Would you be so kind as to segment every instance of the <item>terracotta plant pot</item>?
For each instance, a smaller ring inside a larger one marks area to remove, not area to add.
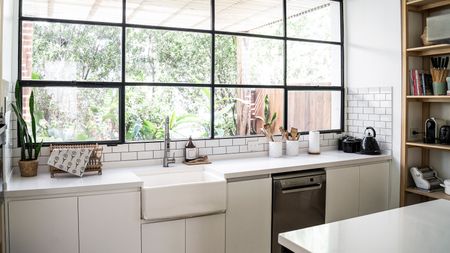
[[[38,160],[30,160],[28,161],[19,161],[19,163],[20,173],[22,177],[32,177],[37,176],[38,166]]]

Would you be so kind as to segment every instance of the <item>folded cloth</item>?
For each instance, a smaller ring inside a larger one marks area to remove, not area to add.
[[[69,173],[80,177],[83,175],[90,158],[93,149],[83,148],[79,148],[77,149],[55,149],[53,150],[47,163],[49,165],[61,170],[65,171]]]

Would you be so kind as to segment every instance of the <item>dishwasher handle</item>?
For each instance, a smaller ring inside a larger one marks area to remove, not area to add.
[[[321,189],[322,187],[322,183],[318,183],[316,184],[308,185],[289,188],[283,189],[281,189],[281,191],[283,194],[287,194],[301,192],[315,190]]]

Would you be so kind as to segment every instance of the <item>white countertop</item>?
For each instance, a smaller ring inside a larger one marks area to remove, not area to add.
[[[133,172],[154,172],[162,169],[161,165],[150,164],[144,167],[142,164],[138,167],[129,166],[121,168],[105,168],[102,175],[86,175],[81,178],[68,175],[56,175],[55,178],[51,178],[49,172],[40,172],[37,177],[25,178],[16,174],[11,179],[4,193],[5,197],[16,197],[45,195],[78,193],[83,192],[112,190],[138,187],[142,187],[142,180]],[[234,159],[213,161],[213,163],[206,166],[206,169],[227,179],[252,176],[268,175],[278,173],[302,170],[314,168],[321,168],[384,161],[391,159],[391,155],[383,155],[373,156],[345,153],[341,151],[334,150],[330,151],[324,151],[319,155],[311,155],[304,153],[296,157],[270,158],[266,156],[261,156],[249,158],[238,158]],[[182,164],[177,164],[167,169],[177,170],[188,167]]]
[[[450,201],[444,200],[437,200],[420,204],[359,217],[327,224],[285,233],[279,234],[279,243],[295,253],[311,252],[330,253],[381,253],[419,253],[432,252],[439,253],[450,252]]]
[[[12,197],[35,196],[50,194],[62,194],[94,191],[111,190],[134,188],[138,188],[142,186],[142,180],[130,169],[104,169],[101,175],[87,175],[81,178],[69,175],[57,175],[53,178],[51,178],[49,173],[40,173],[35,177],[21,177],[15,174],[7,185],[7,189],[4,193],[4,197]]]
[[[346,153],[336,150],[330,150],[328,151],[324,151],[319,155],[312,155],[307,153],[303,153],[298,156],[292,157],[284,156],[280,158],[259,157],[240,159],[226,160],[216,161],[209,165],[207,167],[222,175],[227,179],[243,177],[250,177],[255,176],[303,170],[318,168],[345,166],[354,164],[369,163],[390,160],[392,155],[377,155],[373,156],[369,155],[364,155],[353,153]]]

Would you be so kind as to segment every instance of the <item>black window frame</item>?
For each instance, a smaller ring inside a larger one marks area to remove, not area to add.
[[[259,137],[259,134],[255,135],[220,137],[216,137],[214,133],[215,124],[214,120],[215,108],[215,88],[251,88],[282,89],[284,92],[283,125],[288,127],[288,97],[289,91],[337,91],[341,93],[341,113],[340,117],[341,123],[340,129],[319,130],[321,134],[330,133],[344,133],[345,123],[345,59],[344,36],[344,5],[343,0],[328,0],[340,3],[340,42],[297,38],[287,36],[287,0],[282,0],[283,10],[283,35],[279,36],[215,30],[215,0],[211,0],[211,28],[208,30],[160,26],[126,23],[126,8],[127,0],[122,0],[122,21],[118,23],[114,22],[109,22],[33,17],[22,16],[23,0],[19,0],[18,35],[18,80],[21,87],[71,87],[94,88],[119,88],[119,139],[107,141],[89,141],[45,142],[44,145],[55,144],[83,144],[94,143],[110,145],[157,142],[161,142],[162,140],[127,141],[125,137],[126,133],[125,124],[125,88],[128,86],[156,86],[179,87],[207,87],[211,88],[211,136],[200,140]],[[91,25],[98,25],[118,27],[122,28],[121,35],[122,42],[121,51],[121,82],[63,81],[31,80],[22,80],[22,24],[27,21],[31,22],[35,21],[40,22]],[[209,84],[176,83],[126,82],[126,28],[137,28],[188,32],[203,33],[211,34],[211,79]],[[283,52],[283,85],[260,85],[238,84],[215,84],[215,35],[223,35],[249,37],[278,40],[282,40],[284,45]],[[316,43],[340,46],[341,62],[341,86],[298,86],[288,85],[287,80],[287,45],[289,41]],[[301,134],[306,134],[309,132],[301,132]]]

